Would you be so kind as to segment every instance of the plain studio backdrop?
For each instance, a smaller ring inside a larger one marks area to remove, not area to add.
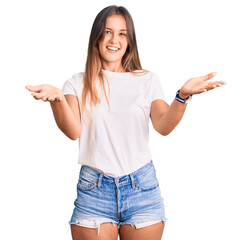
[[[249,1],[212,0],[140,1],[133,0],[123,1],[46,0],[36,1],[27,0],[22,1],[12,0],[0,3],[1,42],[0,46],[1,70],[1,125],[1,166],[0,170],[1,198],[0,203],[1,223],[0,239],[71,240],[69,224],[76,196],[76,187],[80,166],[77,162],[78,154],[78,141],[69,140],[57,127],[49,103],[35,100],[25,88],[26,85],[50,84],[60,88],[75,73],[84,71],[89,36],[92,24],[97,13],[105,7],[113,4],[125,6],[130,12],[134,20],[141,62],[143,67],[158,74],[166,97],[171,104],[177,91],[189,78],[205,75],[216,70],[217,74],[212,80],[225,80],[228,84],[207,93],[193,96],[182,120],[174,131],[169,136],[162,136],[154,130],[150,120],[150,133],[149,144],[157,173],[168,219],[163,236],[164,240],[183,240],[187,239],[200,240],[235,240],[252,240],[252,214],[251,115],[251,69],[252,43],[251,28],[252,16]]]

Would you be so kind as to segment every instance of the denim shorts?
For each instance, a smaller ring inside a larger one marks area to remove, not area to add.
[[[85,165],[82,165],[77,186],[77,198],[74,203],[75,207],[69,224],[74,224],[85,227],[94,228],[99,228],[100,224],[110,222],[118,225],[129,224],[138,228],[150,225],[161,221],[166,222],[165,211],[158,180],[156,176],[156,172],[152,160],[142,167],[130,174],[119,177],[114,177],[107,175],[102,172]]]

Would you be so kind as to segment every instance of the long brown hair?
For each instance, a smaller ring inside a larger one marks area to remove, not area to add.
[[[125,18],[127,27],[128,46],[124,55],[122,59],[122,65],[126,73],[127,72],[132,72],[136,70],[142,70],[138,52],[135,31],[133,21],[131,16],[127,9],[121,6],[112,5],[101,10],[96,17],[93,24],[90,35],[88,48],[88,52],[85,71],[83,79],[82,104],[83,111],[85,110],[87,97],[89,96],[89,100],[92,110],[92,105],[97,105],[100,101],[97,91],[96,86],[96,81],[99,80],[104,92],[109,106],[110,106],[104,85],[105,76],[102,70],[102,64],[98,46],[99,42],[102,38],[105,31],[106,23],[106,19],[111,15],[121,15]],[[109,84],[107,80],[108,86]]]

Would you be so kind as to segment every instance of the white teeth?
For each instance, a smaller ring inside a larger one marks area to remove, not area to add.
[[[119,48],[113,47],[106,47],[110,50],[116,51],[120,49]]]

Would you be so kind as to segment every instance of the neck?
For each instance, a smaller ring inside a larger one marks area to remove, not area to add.
[[[125,72],[125,71],[121,63],[118,64],[114,63],[109,63],[103,62],[102,65],[104,70],[110,71],[113,72]]]

